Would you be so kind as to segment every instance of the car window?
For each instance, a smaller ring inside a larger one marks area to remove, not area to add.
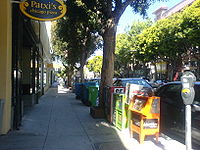
[[[112,84],[115,86],[122,86],[122,80],[117,80]]]
[[[195,92],[195,96],[194,101],[199,102],[200,104],[200,85],[195,85],[194,88]]]
[[[168,92],[180,93],[180,92],[182,88],[182,86],[178,84],[175,84],[170,86],[165,90]]]
[[[124,86],[125,87],[127,83],[133,84],[142,85],[145,87],[152,88],[152,86],[144,80],[142,79],[128,79],[122,80],[124,79],[120,79],[116,80],[113,84],[115,86]]]
[[[121,83],[123,84],[121,85],[126,86],[127,83],[134,84],[138,84],[138,81],[136,80],[126,80]]]
[[[164,102],[170,103],[174,105],[179,106],[180,104],[180,107],[183,103],[181,96],[181,91],[182,87],[181,84],[169,84],[171,85],[166,85],[162,88],[165,88],[160,90],[162,91],[160,91],[158,96],[162,97],[161,98],[161,100],[166,101]]]
[[[148,82],[147,84],[147,81],[143,80],[139,80],[139,84],[145,86],[143,87],[147,87],[151,88],[151,86]]]
[[[162,90],[159,92],[159,96],[161,94],[164,96],[170,96],[171,97],[175,95],[180,94],[182,86],[181,88],[181,85],[177,84],[169,84],[171,85],[167,85],[163,87],[159,90]]]
[[[165,88],[169,87],[166,85],[164,86],[158,87],[155,92],[156,97],[157,96],[161,96],[159,95],[162,94],[165,90]]]
[[[132,80],[126,80],[123,82],[122,83],[123,86],[126,86],[127,83],[133,84],[142,85],[145,87],[151,88],[151,84],[150,86],[145,80],[139,79],[134,79]]]

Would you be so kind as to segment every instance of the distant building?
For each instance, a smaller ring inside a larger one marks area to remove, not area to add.
[[[155,14],[156,18],[155,19],[156,21],[160,19],[162,19],[168,17],[173,14],[178,12],[182,10],[186,7],[192,4],[195,0],[182,0],[181,2],[169,9],[168,8],[167,6],[163,6],[159,8],[155,11],[152,13]]]

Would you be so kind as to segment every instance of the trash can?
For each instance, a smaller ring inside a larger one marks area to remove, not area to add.
[[[86,82],[83,84],[82,95],[81,100],[83,103],[84,104],[87,106],[89,106],[90,105],[89,100],[89,93],[88,88],[91,86],[98,86],[98,82]]]
[[[99,93],[99,87],[97,86],[89,86],[88,89],[89,95],[89,99],[88,97],[89,102],[91,105],[92,106],[97,106],[97,100]]]
[[[87,106],[89,106],[88,96],[89,96],[88,90],[87,83],[85,84],[84,82],[82,90],[82,95],[81,99],[82,103],[86,105]]]
[[[0,133],[1,135],[1,131],[3,122],[3,116],[4,104],[6,102],[2,99],[0,99]]]
[[[76,99],[81,99],[82,95],[81,96],[82,93],[83,83],[75,83],[75,89]]]

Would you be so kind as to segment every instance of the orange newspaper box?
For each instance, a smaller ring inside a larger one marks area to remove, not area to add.
[[[151,96],[153,97],[141,96],[135,95],[131,100],[129,107],[130,112],[131,110],[130,125],[130,130],[131,138],[134,132],[139,134],[139,142],[142,143],[143,143],[146,135],[155,135],[156,137],[156,141],[158,142],[159,133],[160,123],[160,99],[159,97]]]

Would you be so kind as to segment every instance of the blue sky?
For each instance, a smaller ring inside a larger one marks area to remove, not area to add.
[[[134,22],[132,21],[142,20],[142,16],[141,16],[138,14],[134,14],[132,11],[131,7],[129,5],[121,17],[119,22],[117,30],[117,34],[120,33],[121,33],[125,32],[125,28],[128,26],[129,26]],[[182,1],[183,0],[169,0],[166,2],[156,2],[150,6],[147,12],[148,13],[148,17],[150,17],[153,21],[154,19],[154,15],[152,13],[157,9],[162,6],[168,6],[168,8],[170,8]]]

